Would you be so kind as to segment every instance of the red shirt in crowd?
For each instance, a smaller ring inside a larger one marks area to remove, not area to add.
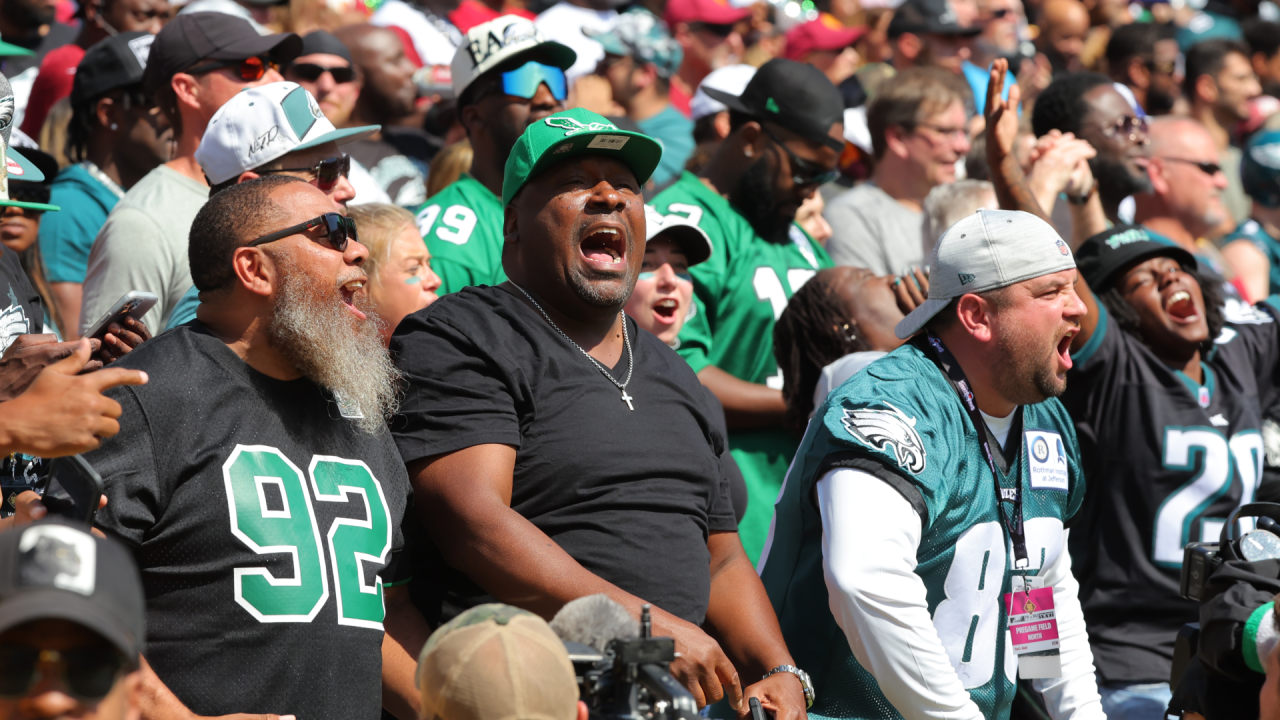
[[[85,55],[86,50],[73,43],[55,49],[47,53],[41,63],[38,75],[33,85],[21,127],[22,131],[32,138],[37,138],[50,110],[54,104],[71,93],[77,66]]]

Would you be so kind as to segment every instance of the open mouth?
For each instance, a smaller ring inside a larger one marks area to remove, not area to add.
[[[676,321],[680,303],[676,298],[664,298],[654,303],[653,310],[656,320],[661,323],[670,324]]]
[[[601,227],[592,231],[582,239],[580,246],[581,254],[589,261],[606,265],[620,265],[625,259],[625,245],[621,231],[614,227]]]
[[[1070,370],[1073,366],[1073,361],[1070,355],[1070,351],[1071,343],[1079,330],[1073,329],[1066,332],[1064,336],[1061,338],[1056,347],[1057,354],[1060,362],[1064,368]]]
[[[1165,304],[1165,310],[1174,321],[1180,323],[1190,323],[1200,319],[1196,307],[1191,295],[1187,291],[1181,290],[1175,292],[1169,296]]]
[[[367,318],[366,314],[359,309],[355,303],[355,296],[364,291],[365,283],[365,279],[359,279],[350,281],[340,286],[340,294],[343,303],[358,319],[363,320]]]

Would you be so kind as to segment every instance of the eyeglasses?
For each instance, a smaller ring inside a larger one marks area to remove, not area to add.
[[[1224,171],[1218,163],[1197,161],[1187,159],[1170,157],[1162,157],[1158,159],[1166,161],[1178,162],[1193,165],[1209,176],[1213,176]]]
[[[1135,141],[1148,134],[1149,122],[1146,117],[1123,116],[1108,124],[1102,124],[1101,128],[1104,135],[1112,139],[1127,139],[1131,141]]]
[[[965,128],[961,127],[947,127],[925,122],[918,122],[915,127],[925,127],[949,139],[964,139],[968,136]]]
[[[247,82],[253,82],[261,79],[269,69],[278,71],[279,67],[277,63],[263,57],[251,57],[239,60],[218,60],[194,67],[186,71],[186,74],[195,75],[204,74],[225,68],[236,68],[240,79]]]
[[[314,175],[316,179],[316,186],[322,191],[328,193],[335,187],[339,179],[349,176],[351,161],[350,156],[345,153],[339,156],[325,159],[311,167],[297,168],[284,168],[254,171],[260,174],[268,174],[286,172],[308,172]]]
[[[335,83],[341,84],[351,82],[355,79],[355,69],[350,66],[341,66],[327,67],[310,63],[297,63],[289,67],[289,73],[298,79],[308,82],[316,82],[324,73],[329,73]]]
[[[705,31],[719,38],[727,38],[734,32],[735,24],[719,24],[699,22],[690,23],[690,29],[694,31]]]
[[[325,213],[325,214],[282,230],[263,236],[248,243],[246,247],[254,247],[279,240],[301,232],[308,232],[320,228],[324,228],[326,233],[325,239],[330,247],[339,252],[345,252],[349,241],[359,242],[356,227],[354,220],[336,213]]]
[[[53,663],[58,665],[63,683],[73,696],[83,700],[96,701],[106,696],[115,684],[118,675],[125,664],[125,659],[117,650],[104,648],[80,648],[58,651],[22,645],[0,645],[0,697],[14,698],[23,696],[44,677],[40,667],[44,663]]]
[[[643,271],[638,274],[638,280],[651,280],[656,278],[656,271]],[[693,279],[691,274],[687,272],[678,272],[678,271],[673,274],[679,279],[687,282],[692,283]]]
[[[555,99],[562,101],[567,97],[567,85],[564,71],[560,68],[530,61],[516,69],[502,74],[502,89],[505,94],[530,99],[536,95],[539,86],[545,82]]]
[[[760,125],[773,141],[786,152],[790,159],[792,172],[792,181],[797,186],[805,186],[822,185],[835,180],[839,177],[839,171],[835,169],[827,170],[811,162],[800,158],[775,135],[764,123]]]

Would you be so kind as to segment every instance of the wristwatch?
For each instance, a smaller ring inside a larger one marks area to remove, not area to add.
[[[1075,205],[1082,205],[1087,204],[1098,188],[1098,180],[1095,178],[1089,190],[1079,195],[1072,195],[1064,193],[1068,202]]]
[[[779,673],[789,673],[798,678],[802,685],[803,693],[806,700],[806,709],[811,708],[816,698],[816,694],[813,687],[810,677],[807,673],[799,668],[792,665],[780,665],[767,672],[763,679]]]

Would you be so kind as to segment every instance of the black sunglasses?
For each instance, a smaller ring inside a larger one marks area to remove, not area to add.
[[[705,31],[720,38],[727,38],[734,30],[734,24],[721,24],[698,22],[690,23],[690,29],[694,31]]]
[[[325,238],[329,246],[339,252],[345,252],[349,240],[359,242],[356,227],[354,220],[336,213],[325,213],[325,214],[282,230],[263,236],[248,243],[246,247],[254,247],[279,240],[301,232],[309,232],[315,229],[323,227],[326,232]]]
[[[326,72],[331,75],[335,83],[343,83],[352,82],[355,77],[355,69],[350,66],[341,66],[327,67],[310,63],[296,63],[290,67],[290,74],[304,81],[315,82]]]
[[[313,166],[301,168],[284,168],[255,171],[259,174],[268,174],[286,172],[308,172],[314,175],[316,179],[316,185],[321,191],[329,193],[341,178],[349,176],[351,161],[350,156],[345,154],[335,157],[325,159]]]
[[[185,74],[196,75],[205,74],[222,68],[235,68],[241,80],[249,82],[260,80],[265,74],[268,69],[274,69],[278,71],[278,64],[266,58],[257,56],[236,60],[219,60],[199,65],[187,70]]]
[[[840,173],[837,169],[827,170],[799,157],[778,138],[765,124],[761,123],[762,128],[776,144],[784,150],[790,158],[793,183],[798,186],[823,185],[838,178]]]
[[[0,697],[14,698],[24,696],[43,676],[39,666],[45,661],[57,664],[64,684],[71,694],[79,699],[95,701],[105,697],[111,690],[127,660],[115,649],[99,648],[81,648],[58,651],[22,645],[2,645],[0,649]]]
[[[1215,175],[1223,171],[1222,167],[1217,163],[1196,161],[1187,159],[1170,157],[1161,157],[1160,159],[1167,161],[1179,162],[1196,166],[1201,171],[1210,176]]]

